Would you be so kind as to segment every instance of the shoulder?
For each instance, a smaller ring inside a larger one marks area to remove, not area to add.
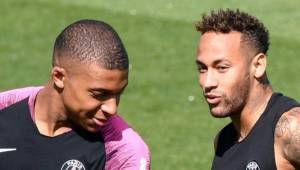
[[[149,149],[147,145],[142,138],[137,132],[127,125],[127,123],[119,116],[114,116],[108,123],[112,127],[104,129],[105,149],[106,147],[107,156],[106,169],[119,169],[130,170],[137,169],[146,170],[150,169],[150,153]],[[110,131],[110,134],[114,134],[109,136],[106,131]]]
[[[234,127],[233,123],[229,123],[222,129],[218,132],[214,139],[214,144],[215,152],[217,152],[219,147],[224,148],[224,147],[227,148],[227,147],[232,145],[232,144],[236,138],[236,131]]]
[[[217,149],[219,138],[220,132],[218,133],[217,134],[214,139],[214,149],[216,153]]]
[[[275,143],[278,147],[280,151],[283,155],[282,156],[290,162],[295,162],[295,164],[300,165],[300,107],[295,107],[284,113],[283,114],[280,118],[276,125],[275,132]]]
[[[34,93],[40,90],[43,87],[26,87],[24,88],[15,89],[11,90],[2,92],[0,92],[0,109],[2,109],[11,105],[15,103],[24,99]]]
[[[292,130],[297,130],[299,125],[299,129],[300,127],[300,107],[294,107],[288,111],[282,114],[282,115],[278,121],[276,125],[275,132],[276,137],[279,137],[283,139],[292,137],[290,135],[293,133]]]

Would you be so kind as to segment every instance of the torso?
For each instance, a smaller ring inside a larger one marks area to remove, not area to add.
[[[104,139],[105,145],[106,159],[105,166],[105,170],[121,169],[125,170],[134,169],[146,170],[150,169],[150,152],[148,147],[138,133],[133,130],[119,115],[113,115],[100,130]],[[35,122],[35,103],[36,97],[39,92],[44,87],[25,87],[27,88],[16,89],[0,93],[0,110],[5,108],[17,102],[29,97],[28,104],[31,116],[32,121]],[[99,152],[100,156],[101,156],[101,151]]]
[[[294,107],[299,106],[295,101],[291,99],[275,93],[272,96],[264,112],[254,126],[250,132],[247,137],[240,142],[238,142],[238,136],[236,131],[232,123],[226,126],[220,133],[216,152],[212,168],[214,170],[230,170],[235,169],[258,170],[271,170],[280,169],[281,162],[276,155],[278,152],[276,149],[276,145],[274,141],[274,132],[276,125],[282,114]],[[275,156],[277,157],[275,160]]]
[[[87,133],[79,129],[54,137],[50,137],[41,135],[31,118],[28,103],[28,99],[25,99],[1,111],[0,118],[0,148],[9,148],[13,150],[0,153],[0,169],[6,170],[18,170],[22,169],[31,170],[41,169],[46,170],[50,170],[57,169],[66,170],[71,168],[80,170],[95,169],[104,169],[105,163],[105,149],[103,140],[101,135],[97,134],[96,135]]]

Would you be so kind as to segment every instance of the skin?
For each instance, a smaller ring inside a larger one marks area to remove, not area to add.
[[[197,64],[199,72],[199,79],[200,85],[203,90],[205,96],[209,105],[212,115],[216,117],[226,117],[236,113],[232,112],[241,112],[239,107],[245,105],[248,95],[248,91],[250,83],[249,80],[249,68],[246,57],[241,57],[242,53],[238,50],[239,46],[239,41],[231,41],[231,39],[239,39],[240,34],[233,34],[229,38],[225,35],[218,35],[214,33],[207,33],[202,36],[201,40],[199,45],[198,52]],[[228,41],[227,46],[223,45]]]
[[[276,162],[278,169],[287,170],[293,170],[300,169],[300,108],[296,107],[287,112],[284,113],[278,122],[275,131],[275,156]]]
[[[49,136],[56,136],[67,132],[72,129],[72,124],[78,125],[90,132],[98,132],[103,124],[107,121],[109,117],[117,113],[117,109],[120,99],[120,97],[128,82],[128,70],[107,70],[94,63],[87,64],[85,63],[75,63],[69,64],[68,62],[68,67],[60,66],[56,66],[52,68],[52,78],[48,85],[37,95],[35,110],[36,123],[40,133]]]
[[[242,33],[233,31],[227,34],[211,32],[204,33],[201,37],[198,46],[196,63],[199,71],[199,83],[202,89],[212,115],[219,118],[230,117],[238,133],[237,141],[242,141],[249,133],[265,109],[268,102],[273,92],[271,86],[265,83],[267,78],[266,75],[266,66],[267,62],[266,55],[262,53],[258,53],[249,44],[243,43]],[[275,130],[275,140],[274,147],[277,169],[282,170],[289,170],[300,169],[299,163],[300,157],[300,108],[294,108],[283,114],[279,121]],[[218,137],[216,137],[216,142]]]

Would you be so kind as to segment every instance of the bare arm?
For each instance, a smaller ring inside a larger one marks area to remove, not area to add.
[[[300,167],[300,107],[296,107],[287,112],[285,112],[279,120],[276,127],[275,132],[275,139],[279,145],[280,150],[283,155],[282,156],[296,168]]]

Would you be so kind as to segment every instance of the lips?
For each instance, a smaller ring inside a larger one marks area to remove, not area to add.
[[[205,97],[208,103],[208,104],[213,105],[215,105],[221,102],[221,96],[214,94],[205,94]]]
[[[96,125],[101,126],[103,126],[105,124],[106,120],[104,119],[102,119],[94,117],[92,119]]]

